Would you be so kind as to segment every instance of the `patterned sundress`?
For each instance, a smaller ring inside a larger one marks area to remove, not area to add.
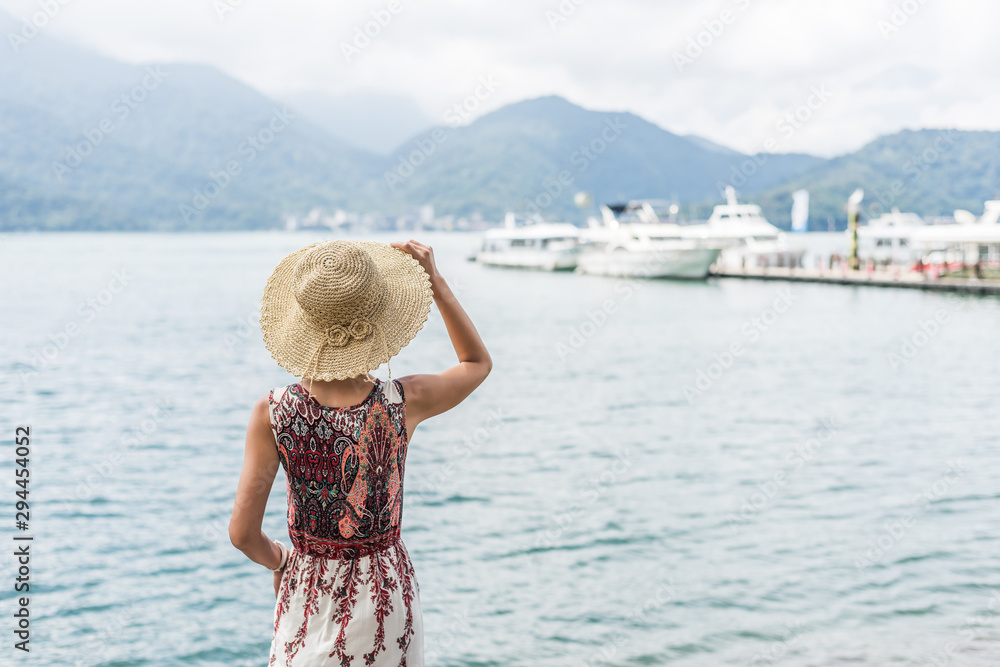
[[[394,380],[401,402],[392,402],[386,396],[388,385],[379,380],[361,404],[337,409],[322,406],[300,383],[274,389],[269,393],[270,421],[287,481],[288,531],[292,546],[275,605],[269,666],[305,667],[365,665],[423,667],[423,627],[416,576],[400,535],[407,436],[402,385]]]

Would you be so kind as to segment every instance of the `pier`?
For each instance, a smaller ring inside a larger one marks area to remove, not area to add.
[[[766,268],[714,269],[710,272],[710,277],[770,280],[864,286],[902,288],[984,295],[1000,295],[1000,279],[953,278],[943,277],[933,278],[925,274],[909,271],[892,272],[886,271],[844,270],[821,270],[801,268],[777,267]]]

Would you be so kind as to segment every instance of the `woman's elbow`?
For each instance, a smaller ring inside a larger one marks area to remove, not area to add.
[[[481,383],[490,374],[493,365],[492,360],[489,354],[485,352],[484,358],[477,362],[477,367],[479,371],[480,381]]]
[[[231,543],[235,548],[242,550],[249,540],[249,536],[248,533],[231,520],[229,524],[229,528],[228,530]]]

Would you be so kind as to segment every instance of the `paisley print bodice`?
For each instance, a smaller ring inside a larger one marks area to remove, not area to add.
[[[299,384],[272,390],[269,396],[272,428],[287,481],[288,531],[295,548],[302,553],[339,558],[359,557],[385,548],[399,539],[403,494],[403,482],[407,442],[404,401],[394,403],[387,400],[382,380],[378,380],[363,403],[350,407],[332,408],[323,406]],[[394,380],[397,389],[402,397],[402,385]]]

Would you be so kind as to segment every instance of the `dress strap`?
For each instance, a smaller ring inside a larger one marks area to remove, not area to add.
[[[393,380],[391,378],[387,381],[382,382],[382,392],[388,402],[392,404],[402,403],[403,399],[397,386],[398,380]]]
[[[288,386],[272,388],[268,395],[268,409],[270,426],[276,442],[278,437],[277,428],[274,418],[274,407],[281,401],[288,389]]]

